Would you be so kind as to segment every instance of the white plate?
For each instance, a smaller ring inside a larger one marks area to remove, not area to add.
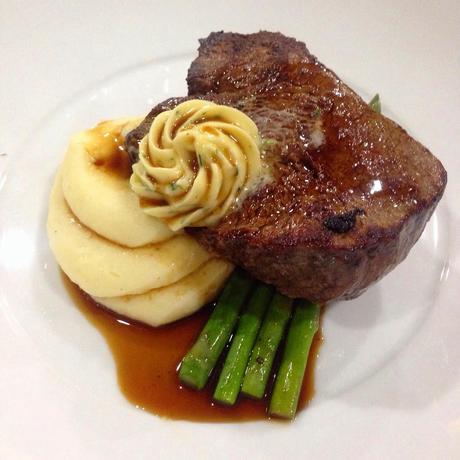
[[[460,349],[458,342],[460,327],[457,232],[458,213],[448,195],[444,198],[419,241],[405,262],[378,284],[354,301],[331,305],[324,316],[323,333],[325,339],[316,368],[316,397],[293,424],[254,422],[242,424],[202,424],[163,420],[135,408],[125,401],[117,386],[113,360],[103,339],[73,306],[62,285],[55,262],[48,248],[45,231],[47,200],[52,179],[71,133],[88,127],[102,119],[145,113],[155,103],[169,96],[185,94],[184,78],[192,56],[185,53],[132,66],[92,85],[61,105],[32,130],[15,153],[4,178],[0,178],[0,304],[3,321],[0,327],[0,348],[5,355],[0,390],[0,458],[7,458],[225,458],[404,458],[459,458],[460,452]],[[377,88],[366,83],[356,70],[339,71],[367,99]],[[383,94],[384,111],[407,126],[406,115],[399,116],[397,103],[387,107],[386,100],[394,100],[396,94],[390,92],[387,99]],[[459,171],[450,172],[450,182]],[[448,157],[449,164],[459,165]]]

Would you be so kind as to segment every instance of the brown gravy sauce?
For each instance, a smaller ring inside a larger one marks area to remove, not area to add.
[[[129,180],[132,172],[132,166],[128,155],[124,148],[124,138],[121,133],[122,127],[110,128],[107,126],[107,122],[103,122],[90,130],[93,137],[92,142],[88,143],[87,147],[90,151],[91,155],[94,159],[94,165],[99,168],[103,169],[107,173],[112,174],[122,179]]]
[[[210,313],[212,305],[207,306],[194,315],[166,326],[155,328],[140,324],[114,314],[96,303],[73,283],[62,273],[63,282],[74,303],[92,325],[102,334],[110,348],[116,364],[118,383],[123,394],[136,407],[166,418],[205,422],[237,422],[269,418],[266,410],[268,398],[258,401],[241,397],[233,407],[227,407],[213,402],[212,396],[216,381],[216,373],[204,390],[196,391],[181,385],[176,370],[181,359],[191,346],[200,332]],[[307,405],[314,395],[314,368],[322,338],[319,332],[315,337],[310,354],[299,403],[299,410]]]

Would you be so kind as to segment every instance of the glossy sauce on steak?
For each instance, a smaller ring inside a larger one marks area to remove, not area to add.
[[[424,147],[407,134],[399,125],[373,110],[353,91],[311,54],[303,43],[277,33],[263,32],[247,35],[220,32],[200,41],[199,55],[188,71],[189,98],[201,98],[238,108],[254,120],[262,137],[265,157],[273,166],[274,180],[246,199],[241,206],[212,228],[190,228],[189,232],[208,248],[242,266],[257,278],[274,285],[285,295],[320,301],[355,297],[402,261],[419,237],[444,191],[448,176],[441,163]],[[182,102],[185,98],[172,98],[155,107],[138,128],[127,136],[127,147],[133,159],[137,156],[137,146],[157,114]]]

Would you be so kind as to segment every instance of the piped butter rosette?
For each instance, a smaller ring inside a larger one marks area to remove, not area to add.
[[[139,160],[133,167],[133,173],[130,180],[132,190],[139,196],[142,209],[149,215],[162,219],[174,232],[188,226],[198,227],[215,225],[258,182],[262,169],[259,148],[259,135],[257,127],[248,116],[236,109],[201,100],[190,100],[178,105],[175,109],[161,113],[154,120],[147,135],[141,141],[139,151]]]

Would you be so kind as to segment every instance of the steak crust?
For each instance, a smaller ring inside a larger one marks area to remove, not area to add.
[[[274,180],[244,200],[242,205],[211,228],[189,228],[189,232],[210,250],[243,267],[257,278],[273,285],[285,295],[321,302],[355,297],[401,262],[418,239],[441,197],[447,181],[447,174],[441,163],[424,147],[393,121],[374,111],[360,97],[314,57],[302,43],[278,33],[263,32],[247,35],[217,32],[200,41],[199,56],[192,63],[187,76],[189,98],[201,98],[238,108],[253,119],[261,133],[264,159],[272,165]],[[154,117],[163,110],[170,109],[188,98],[172,98],[155,107],[140,126],[127,136],[127,148],[132,158],[136,159],[138,143],[147,132]]]

